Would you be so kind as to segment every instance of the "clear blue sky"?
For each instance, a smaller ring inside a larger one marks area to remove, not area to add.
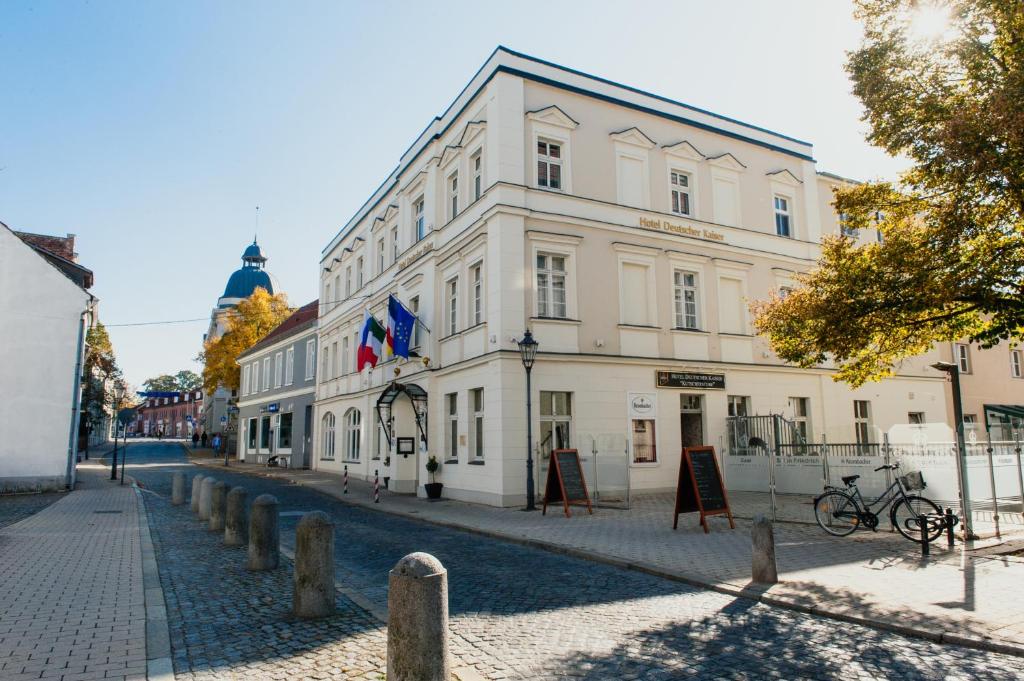
[[[254,206],[260,205],[260,242],[270,259],[268,266],[296,306],[316,297],[319,252],[397,163],[399,156],[434,115],[440,113],[498,44],[813,142],[820,169],[858,178],[891,177],[906,165],[865,144],[859,108],[843,68],[846,50],[856,47],[861,35],[846,1],[732,2],[394,2],[14,2],[0,3],[0,220],[15,229],[53,234],[76,233],[82,263],[94,270],[102,320],[108,324],[207,317],[254,230]],[[206,322],[110,329],[128,380],[136,384],[156,374],[194,368]]]

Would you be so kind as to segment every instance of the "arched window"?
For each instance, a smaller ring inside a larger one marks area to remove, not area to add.
[[[322,458],[329,459],[333,459],[335,450],[335,417],[333,413],[328,412],[323,416],[322,423]]]
[[[346,412],[345,423],[345,460],[358,461],[360,456],[361,415],[358,409],[352,408]]]

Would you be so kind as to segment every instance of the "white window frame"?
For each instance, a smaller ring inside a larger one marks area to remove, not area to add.
[[[797,425],[797,429],[802,431],[801,434],[808,443],[812,441],[812,427],[810,398],[805,396],[789,396],[788,401],[789,407],[793,414],[792,418],[793,422]],[[800,414],[800,406],[804,413]]]
[[[346,335],[341,338],[341,350],[340,375],[344,376],[348,374],[350,364],[349,360],[350,350],[350,338]]]
[[[535,301],[537,317],[556,319],[568,318],[568,268],[569,256],[558,251],[543,250],[536,253],[534,258],[535,282]],[[563,296],[561,315],[556,307],[558,303],[555,299],[554,293],[555,289],[554,283],[556,278],[561,278]],[[558,270],[554,268],[554,258],[562,259],[562,269]],[[546,258],[543,268],[539,260],[542,256]],[[542,287],[541,276],[545,276],[545,283]]]
[[[483,176],[482,153],[482,148],[476,150],[470,157],[469,162],[469,166],[472,179],[472,193],[474,202],[480,199],[483,192]]]
[[[459,330],[458,323],[458,276],[449,278],[445,282],[445,328],[449,336],[456,334]]]
[[[967,344],[962,344],[958,343],[954,345],[954,350],[955,360],[959,369],[960,374],[971,374],[971,365],[969,347]]]
[[[280,388],[282,384],[284,367],[283,356],[283,352],[279,351],[274,355],[274,388]]]
[[[283,454],[291,454],[294,445],[295,423],[294,412],[284,412],[276,415],[274,432],[275,444],[275,452]],[[289,416],[290,424],[289,433],[290,441],[287,447],[281,445],[282,422],[285,416]]]
[[[336,422],[336,416],[328,410],[321,419],[321,459],[334,460],[335,456],[335,448],[336,440],[335,436]]]
[[[657,306],[657,288],[655,274],[655,258],[647,255],[641,255],[636,251],[616,247],[619,251],[618,260],[620,313],[619,320],[620,324],[626,324],[626,312],[628,308],[634,308],[642,303],[646,303],[645,323],[631,326],[658,327]],[[626,265],[638,266],[644,268],[645,282],[645,292],[644,301],[631,301],[626,298],[624,287],[624,269]]]
[[[854,428],[856,444],[871,444],[871,419],[872,415],[871,408],[871,402],[867,400],[854,400],[853,404],[854,410]],[[864,415],[861,414],[861,406],[864,405]]]
[[[425,216],[425,196],[421,194],[411,202],[412,209],[413,229],[414,243],[417,243],[426,237]]]
[[[346,267],[345,274],[345,298],[348,299],[352,294],[352,265]]]
[[[260,392],[259,374],[259,370],[260,364],[258,360],[252,363],[252,380],[250,394],[254,394]]]
[[[262,391],[267,391],[270,387],[271,372],[270,374],[270,356],[263,358],[263,378]]]
[[[377,241],[378,259],[378,275],[383,273],[386,268],[386,245],[385,237],[381,236]]]
[[[347,410],[345,414],[344,425],[345,431],[344,450],[344,460],[347,462],[354,462],[358,463],[361,459],[362,422],[361,413],[357,408],[353,407]]]
[[[445,462],[457,462],[459,446],[458,439],[459,435],[458,426],[458,393],[449,393],[445,395],[444,405],[445,411],[445,437],[444,452]]]
[[[330,378],[335,378],[339,376],[339,349],[337,340],[331,342],[330,351]]]
[[[294,382],[294,346],[289,346],[286,351],[285,364],[285,379],[284,381],[285,385],[292,385]]]
[[[445,187],[446,205],[448,221],[455,219],[459,213],[459,172],[457,169],[447,174],[446,179]]]
[[[393,225],[390,230],[391,244],[392,246],[391,265],[397,262],[400,251],[399,232],[397,225]]]
[[[416,348],[420,347],[420,340],[419,323],[414,323],[410,341],[410,348]],[[419,295],[410,296],[408,310],[418,317],[419,311]]]
[[[469,431],[470,448],[469,457],[471,461],[483,461],[485,457],[484,447],[485,441],[484,421],[486,396],[483,387],[470,389],[468,405],[472,416]]]
[[[1022,366],[1022,351],[1018,349],[1011,349],[1010,352],[1011,377],[1019,379],[1024,377],[1024,366]]]
[[[775,192],[772,199],[773,207],[773,219],[776,236],[780,236],[786,238],[795,238],[795,226],[793,216],[793,198],[783,193]],[[784,218],[786,227],[786,234],[781,233],[780,220]],[[781,202],[784,206],[779,206]]]
[[[363,288],[364,284],[364,260],[363,256],[359,256],[356,260],[356,282],[355,290],[357,291]]]
[[[669,209],[673,214],[688,217],[694,217],[694,192],[693,187],[694,183],[693,179],[694,175],[691,171],[683,170],[673,165],[669,167],[668,175],[669,177]],[[686,195],[686,201],[687,211],[682,211],[682,200],[675,200],[683,195]],[[685,188],[676,183],[678,177],[683,177],[687,180]]]
[[[546,135],[537,137],[533,148],[537,160],[534,165],[535,181],[537,187],[545,190],[565,192],[565,153],[566,145],[560,139],[552,139]],[[557,167],[559,176],[559,187],[551,186],[551,167]],[[559,156],[550,156],[551,146],[557,147]],[[540,169],[542,163],[545,168],[544,179],[542,184]],[[545,145],[543,153],[540,148],[541,144]]]
[[[251,365],[247,364],[243,367],[242,376],[242,395],[248,395],[250,390]]]
[[[702,310],[701,281],[700,273],[694,269],[689,269],[681,267],[674,267],[672,271],[673,297],[673,321],[674,329],[681,330],[702,330],[703,314]],[[686,310],[686,304],[685,295],[688,290],[692,290],[694,307],[693,313],[694,325],[690,326],[686,324],[688,314]],[[692,286],[685,283],[685,276],[693,276],[693,282]],[[679,283],[682,277],[684,283]]]
[[[484,321],[483,310],[483,262],[479,261],[469,267],[470,277],[471,295],[470,299],[471,307],[471,326],[475,326],[480,324]]]

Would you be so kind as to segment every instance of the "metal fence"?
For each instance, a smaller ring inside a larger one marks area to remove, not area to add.
[[[592,503],[596,506],[620,508],[628,508],[630,501],[630,463],[627,438],[621,432],[611,433],[578,433],[575,441],[567,444],[578,451],[585,480]],[[535,447],[535,486],[538,500],[542,499],[547,478],[551,449],[549,443],[543,441]]]

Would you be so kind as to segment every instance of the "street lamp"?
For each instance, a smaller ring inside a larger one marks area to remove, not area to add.
[[[535,499],[532,450],[532,417],[531,413],[532,407],[531,372],[536,356],[538,343],[533,337],[531,332],[527,328],[522,339],[518,341],[518,345],[523,365],[526,371],[526,397],[527,419],[527,502],[525,510],[530,511],[535,510]]]
[[[959,365],[941,361],[930,366],[935,369],[947,373],[950,377],[952,384],[954,418],[957,442],[957,468],[959,492],[962,515],[961,520],[965,539],[975,539],[976,535],[973,532],[966,464],[966,448],[963,424],[963,415],[959,376]]]
[[[120,408],[125,392],[124,385],[119,382],[115,383],[114,392],[115,407],[114,412],[114,447],[112,456],[110,480],[117,480],[118,437],[117,427]]]

